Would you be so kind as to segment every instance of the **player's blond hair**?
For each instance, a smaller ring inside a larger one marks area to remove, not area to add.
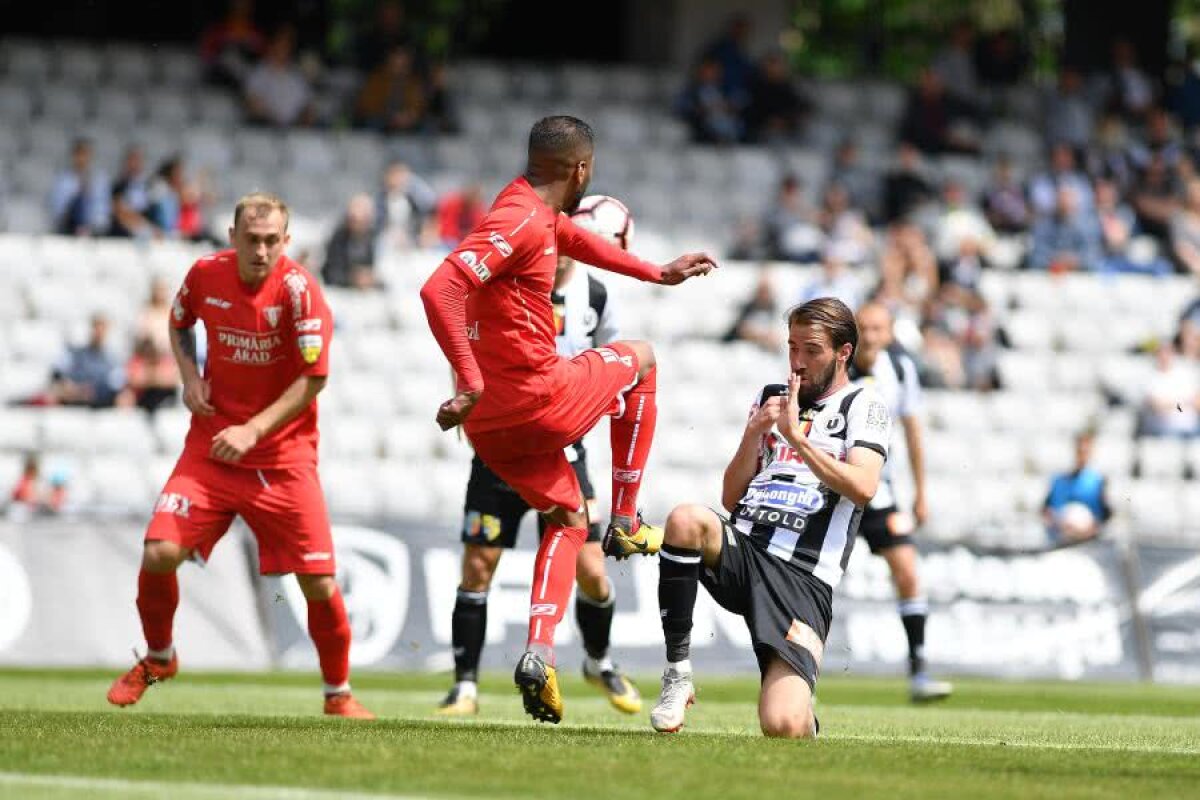
[[[284,230],[287,230],[290,214],[288,207],[282,198],[273,193],[262,191],[256,191],[245,195],[239,199],[235,207],[233,224],[235,228],[245,212],[256,217],[277,210],[282,214],[284,222]]]

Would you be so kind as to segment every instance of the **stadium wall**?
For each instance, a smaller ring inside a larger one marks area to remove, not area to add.
[[[1128,559],[1114,542],[1103,541],[1055,552],[1018,555],[988,554],[962,547],[923,546],[924,575],[931,606],[927,653],[932,666],[945,673],[1019,678],[1130,680],[1149,675],[1168,681],[1200,682],[1200,555],[1178,548],[1138,546]],[[0,523],[0,663],[16,665],[125,665],[134,647],[143,648],[134,602],[142,526],[139,520],[46,520]],[[335,525],[341,579],[356,634],[352,658],[358,668],[441,671],[451,669],[450,621],[462,552],[455,532],[422,522],[380,520]],[[316,659],[304,629],[305,604],[292,579],[258,578],[252,538],[240,527],[230,534],[203,568],[187,564],[181,573],[182,602],[177,627],[179,647],[191,668],[314,669]],[[885,564],[859,547],[836,597],[834,630],[826,649],[825,673],[903,673],[906,649]],[[657,606],[655,561],[639,559],[610,567],[618,598],[613,637],[614,656],[632,671],[652,671],[661,665],[662,645]],[[535,536],[503,558],[492,588],[484,668],[509,668],[523,649]],[[700,594],[693,635],[696,663],[707,672],[753,672],[756,668],[743,623]],[[559,627],[562,663],[573,664],[583,656],[573,624]]]

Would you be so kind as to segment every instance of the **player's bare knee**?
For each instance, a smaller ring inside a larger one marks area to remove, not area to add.
[[[471,592],[484,592],[489,589],[502,552],[501,548],[472,545],[468,545],[464,552],[461,588]]]
[[[760,728],[765,736],[773,738],[811,738],[814,734],[814,727],[811,715],[808,709],[791,711],[773,711],[760,716]]]
[[[330,599],[337,590],[336,579],[331,575],[295,575],[301,591],[307,600],[318,601],[325,601]]]
[[[176,543],[168,541],[154,540],[145,543],[143,552],[142,567],[147,572],[160,574],[174,572],[188,556],[189,552]]]
[[[675,507],[668,515],[665,528],[664,542],[673,546],[694,549],[700,549],[704,543],[705,521],[708,510],[702,506],[691,504],[686,504]]]
[[[602,601],[607,598],[609,591],[609,583],[604,564],[603,552],[598,545],[590,544],[581,548],[577,563],[576,578],[577,586],[582,593],[591,599]]]

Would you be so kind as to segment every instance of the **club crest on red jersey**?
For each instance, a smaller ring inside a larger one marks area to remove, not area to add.
[[[268,306],[263,309],[264,317],[271,328],[277,327],[282,311],[282,306]]]

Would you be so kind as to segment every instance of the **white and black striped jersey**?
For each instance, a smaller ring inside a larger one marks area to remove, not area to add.
[[[849,369],[849,376],[856,384],[873,388],[886,403],[892,419],[899,420],[918,416],[921,406],[921,390],[917,368],[913,360],[903,348],[897,345],[892,345],[877,354],[874,364],[868,369],[862,369],[852,362]],[[885,509],[896,505],[894,468],[890,463],[885,463],[878,492],[868,506],[873,509]]]
[[[616,341],[619,337],[616,319],[605,285],[591,274],[586,266],[577,262],[571,275],[563,285],[551,293],[556,332],[556,348],[559,354],[567,358],[573,358],[588,349]],[[581,440],[564,449],[568,459],[572,464],[587,453]]]
[[[592,276],[584,265],[576,263],[573,273],[565,284],[551,294],[557,336],[556,345],[559,354],[568,358],[573,358],[588,349],[610,343],[620,338],[615,317],[604,283]]]
[[[823,484],[776,430],[762,436],[757,471],[731,515],[732,526],[762,549],[834,588],[842,577],[856,536],[862,509]],[[886,459],[890,437],[890,416],[886,405],[873,389],[849,383],[820,402],[801,411],[800,418],[807,437],[816,447],[844,462],[852,448],[862,447],[878,452]],[[751,413],[770,397],[787,391],[783,385],[767,385],[759,395]]]

